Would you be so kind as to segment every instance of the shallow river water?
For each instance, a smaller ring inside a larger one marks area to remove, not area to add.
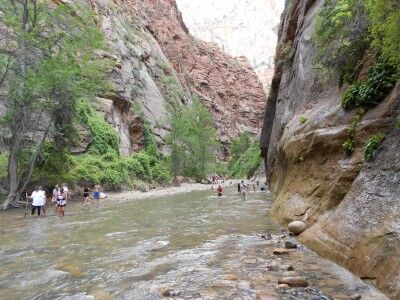
[[[271,253],[275,248],[282,247],[285,241],[297,242],[281,230],[280,226],[269,217],[271,202],[265,193],[252,192],[245,202],[236,193],[233,187],[229,187],[222,198],[216,197],[214,192],[195,192],[159,198],[116,202],[105,200],[99,204],[86,208],[80,203],[68,205],[64,219],[56,218],[52,207],[48,207],[48,215],[43,218],[24,217],[24,211],[17,210],[0,214],[0,299],[160,299],[163,293],[175,299],[348,299],[355,294],[360,294],[363,299],[387,299],[373,288],[336,265],[321,258],[302,246],[285,255],[277,256]],[[278,278],[287,275],[300,275],[310,282],[308,288],[278,288]],[[271,241],[260,237],[268,234],[272,235]],[[284,271],[290,264],[294,271]]]

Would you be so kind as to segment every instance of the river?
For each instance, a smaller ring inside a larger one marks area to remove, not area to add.
[[[233,187],[228,187],[220,199],[211,191],[194,192],[178,195],[119,202],[104,200],[97,206],[84,207],[82,203],[68,204],[64,219],[57,219],[53,207],[49,206],[47,216],[42,218],[29,216],[25,219],[23,209],[0,213],[0,299],[160,299],[163,293],[177,299],[348,299],[351,295],[360,294],[363,299],[386,299],[383,295],[344,269],[324,259],[302,246],[285,255],[276,256],[271,252],[287,241],[297,242],[280,228],[269,216],[271,201],[264,192],[252,192],[246,201],[241,200]],[[277,279],[286,275],[300,275],[308,280],[309,288],[278,288]],[[260,236],[272,234],[272,239],[268,240]],[[287,271],[289,265],[293,267],[293,271]]]

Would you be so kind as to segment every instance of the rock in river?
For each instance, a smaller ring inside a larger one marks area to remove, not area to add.
[[[290,223],[289,222],[288,228],[290,232],[292,232],[297,235],[303,232],[306,228],[306,224],[304,222],[300,221],[294,221]]]
[[[284,248],[277,248],[273,250],[273,254],[278,255],[289,254],[290,251]]]
[[[285,248],[289,249],[293,249],[297,248],[297,244],[289,241],[286,241],[285,244]]]
[[[284,277],[278,280],[278,284],[286,284],[290,286],[291,287],[307,287],[308,285],[308,284],[307,280],[301,277],[298,277],[294,276],[292,277]]]

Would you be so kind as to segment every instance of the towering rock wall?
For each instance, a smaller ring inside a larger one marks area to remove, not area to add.
[[[308,228],[299,238],[310,248],[348,268],[360,277],[371,280],[393,299],[400,299],[400,156],[399,130],[394,125],[400,114],[400,82],[382,103],[366,112],[356,130],[355,139],[355,151],[351,157],[344,154],[341,146],[348,136],[348,129],[358,110],[345,111],[340,108],[339,98],[347,86],[339,87],[336,75],[327,79],[314,68],[316,49],[312,39],[317,15],[324,1],[320,0],[288,1],[281,21],[276,58],[276,69],[268,99],[261,140],[262,153],[265,158],[268,182],[275,198],[274,209],[275,216],[284,224],[294,220],[305,220]],[[363,162],[363,149],[365,142],[371,135],[379,132],[386,133],[386,139],[371,162]]]
[[[121,153],[126,154],[134,152],[143,147],[143,118],[137,113],[138,107],[150,124],[162,149],[164,144],[164,139],[169,129],[167,107],[171,101],[178,101],[189,106],[194,97],[198,97],[212,114],[222,142],[227,143],[244,130],[256,134],[261,130],[263,110],[266,96],[256,74],[245,59],[236,59],[224,53],[217,45],[200,41],[192,37],[188,32],[174,0],[134,0],[130,1],[120,0],[111,1],[99,0],[91,0],[90,4],[97,14],[111,51],[102,55],[115,59],[116,65],[110,75],[115,88],[113,93],[101,96],[99,110],[103,112],[107,120],[119,131],[121,138]]]
[[[171,62],[181,82],[192,96],[198,95],[204,104],[213,115],[221,141],[226,144],[235,136],[244,131],[257,134],[261,127],[263,111],[266,97],[261,84],[258,78],[246,59],[242,58],[235,58],[223,52],[216,44],[203,42],[191,36],[183,22],[181,14],[177,7],[175,1],[169,0],[147,1],[143,0],[138,3],[140,12],[143,18],[146,27],[152,34],[158,42],[166,55]]]

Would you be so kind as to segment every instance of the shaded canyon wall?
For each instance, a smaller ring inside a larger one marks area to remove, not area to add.
[[[308,229],[299,236],[300,240],[313,250],[349,269],[362,278],[370,280],[393,299],[400,299],[400,129],[395,129],[395,122],[400,116],[400,82],[391,92],[382,103],[366,112],[363,116],[355,134],[355,150],[352,156],[344,155],[342,145],[348,136],[348,129],[358,110],[345,111],[340,108],[340,96],[347,86],[339,87],[336,73],[327,79],[313,66],[317,52],[313,40],[316,17],[324,1],[320,0],[288,1],[281,21],[276,58],[276,68],[268,98],[261,140],[261,147],[265,162],[268,183],[275,200],[273,211],[280,222],[287,223],[296,220],[305,220]],[[366,140],[375,133],[386,133],[386,138],[371,162],[363,161],[363,148]]]

